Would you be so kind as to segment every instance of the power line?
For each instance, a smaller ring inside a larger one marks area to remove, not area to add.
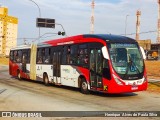
[[[21,40],[28,39],[33,40],[37,40],[37,38],[30,38],[24,37],[20,37],[15,39]],[[152,30],[154,31],[149,31],[141,32],[138,34],[145,34],[157,32],[157,30]],[[57,35],[44,36],[43,35],[38,39],[41,39],[55,36]],[[125,34],[128,35],[135,35],[137,33],[128,33],[130,34]],[[7,37],[10,38],[16,38],[14,37]],[[48,33],[51,34],[56,34],[54,33]],[[126,35],[124,34],[119,34],[122,35]]]
[[[20,40],[23,39],[28,39],[32,40],[36,39],[37,40],[37,38],[33,38],[21,37],[17,38],[13,37],[9,37],[7,38],[12,38]],[[53,33],[56,34],[56,35],[45,36],[38,38],[38,39],[50,37],[56,36],[57,34],[58,33]],[[48,34],[54,34],[52,33],[51,33]]]
[[[145,34],[150,33],[157,32],[157,30],[153,30],[155,31],[151,31],[141,32],[138,34]],[[137,33],[131,33],[129,34],[125,34],[128,35],[135,35]],[[122,35],[126,35],[124,34],[119,34]]]
[[[23,37],[25,38],[16,38],[19,39],[38,39],[36,38],[29,38]]]

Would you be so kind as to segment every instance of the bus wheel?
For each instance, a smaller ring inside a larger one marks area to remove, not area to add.
[[[47,87],[49,85],[49,81],[48,76],[49,75],[45,74],[44,73],[43,78],[44,83]]]
[[[88,86],[86,80],[83,78],[82,77],[81,84],[80,88],[82,93],[85,94],[89,94]]]
[[[18,80],[21,80],[21,75],[19,70],[17,70],[17,76]]]

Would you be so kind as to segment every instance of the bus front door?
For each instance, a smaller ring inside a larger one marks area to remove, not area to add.
[[[91,49],[90,52],[90,75],[91,89],[95,89],[96,90],[101,89],[103,85],[102,80],[102,54],[101,49],[98,49],[94,48],[96,49]]]
[[[54,52],[53,55],[53,77],[54,83],[59,84],[61,83],[60,76],[60,66],[61,56],[61,52]]]

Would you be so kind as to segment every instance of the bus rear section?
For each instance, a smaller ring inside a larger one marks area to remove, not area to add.
[[[9,63],[9,73],[11,76],[18,77],[18,79],[23,78],[30,79],[30,74],[29,76],[30,70],[30,55],[31,49],[30,45],[21,45],[23,46],[19,46],[15,48],[13,48],[10,50]]]

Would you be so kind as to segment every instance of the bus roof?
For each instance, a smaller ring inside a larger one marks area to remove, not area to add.
[[[133,39],[128,37],[118,35],[106,34],[86,34],[85,33],[84,38],[90,38],[90,37],[92,38],[96,38],[104,40],[108,42],[119,42],[124,43],[129,42],[134,43],[137,41]]]
[[[105,42],[110,43],[114,42],[121,43],[137,43],[137,41],[131,38],[130,38],[123,36],[118,35],[106,34],[83,34],[85,35],[80,35],[69,37],[58,39],[46,41],[42,43],[38,44],[38,46],[42,46],[41,45],[43,46],[54,45],[52,46],[59,45],[71,44],[76,43],[88,42],[92,42],[101,41],[103,43],[107,43]]]
[[[80,35],[68,37],[52,40],[46,41],[42,43],[38,43],[38,47],[45,47],[52,46],[61,45],[72,44],[77,43],[92,42],[100,42],[104,44],[106,44],[106,42],[109,43],[113,43],[111,42],[116,43],[114,42],[119,43],[137,43],[137,41],[131,38],[130,38],[123,36],[118,35],[106,34],[82,34],[84,35]],[[31,47],[31,45],[22,45],[20,46],[16,46],[18,47],[11,48],[11,50],[26,49],[30,49]]]
[[[11,48],[11,50],[15,50],[24,49],[30,49],[31,47],[31,45],[19,45],[21,46],[17,46],[13,48]]]

